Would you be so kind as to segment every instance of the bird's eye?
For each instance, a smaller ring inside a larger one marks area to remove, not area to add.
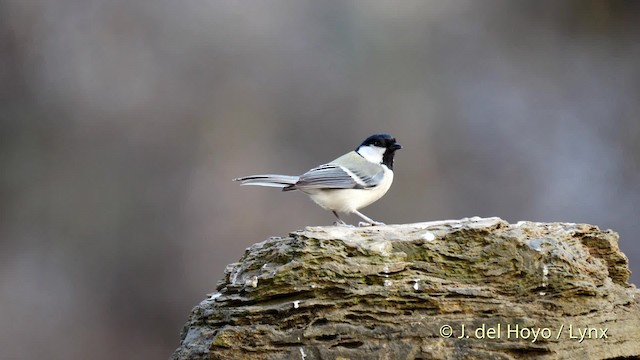
[[[376,140],[374,143],[375,146],[381,147],[383,146],[381,141],[380,140]]]

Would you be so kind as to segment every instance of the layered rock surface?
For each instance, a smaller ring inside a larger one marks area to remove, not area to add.
[[[510,224],[498,218],[473,219],[357,228],[331,226],[307,228],[284,237],[275,237],[251,246],[239,262],[229,265],[215,293],[195,307],[183,331],[181,343],[171,359],[360,359],[565,358],[604,359],[640,357],[640,291],[628,283],[629,271],[626,256],[618,249],[618,237],[615,232],[584,224],[522,222]]]

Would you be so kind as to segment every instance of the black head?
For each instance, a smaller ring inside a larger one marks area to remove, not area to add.
[[[392,136],[388,134],[374,134],[365,139],[361,144],[356,151],[361,153],[360,149],[363,147],[370,147],[377,148],[381,149],[382,157],[382,163],[386,165],[389,169],[393,169],[393,162],[395,151],[403,147],[395,141],[397,140]]]

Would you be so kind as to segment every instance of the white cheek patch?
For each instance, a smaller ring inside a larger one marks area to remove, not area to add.
[[[383,157],[386,150],[385,148],[377,147],[372,145],[368,145],[358,148],[357,152],[367,160],[374,163],[378,164],[382,163]]]

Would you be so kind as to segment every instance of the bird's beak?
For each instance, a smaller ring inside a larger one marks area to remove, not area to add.
[[[393,150],[403,149],[402,148],[402,146],[400,144],[396,143],[392,145],[391,148]]]

